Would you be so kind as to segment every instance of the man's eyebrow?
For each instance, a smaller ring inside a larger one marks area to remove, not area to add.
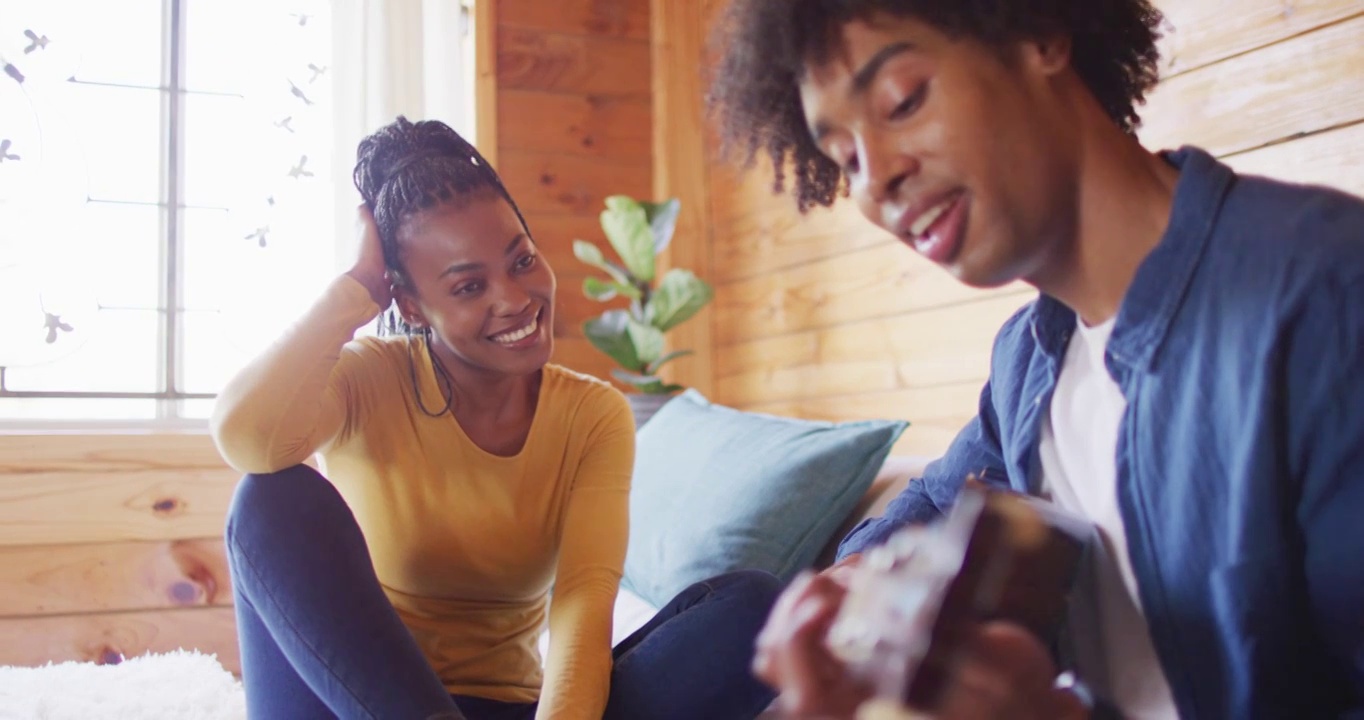
[[[854,73],[851,90],[852,95],[865,93],[883,66],[892,59],[903,53],[914,51],[917,47],[909,41],[901,41],[887,45],[881,49],[859,69]],[[820,144],[824,138],[832,129],[827,122],[821,120],[815,122],[810,128],[810,133],[816,145]]]
[[[866,63],[854,73],[852,88],[853,94],[860,94],[867,90],[877,74],[888,61],[903,53],[912,51],[916,49],[913,43],[906,41],[901,41],[884,46]]]

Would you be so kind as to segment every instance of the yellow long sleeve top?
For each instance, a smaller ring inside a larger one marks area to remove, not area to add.
[[[429,360],[419,340],[354,338],[355,330],[376,318],[379,309],[359,283],[343,275],[285,336],[229,383],[218,400],[211,426],[223,457],[240,472],[278,472],[321,452],[323,471],[349,504],[366,538],[378,578],[393,605],[449,691],[511,702],[540,702],[537,718],[601,718],[608,696],[611,666],[611,617],[626,550],[629,486],[634,454],[634,426],[625,397],[605,383],[551,364],[544,369],[537,408],[525,447],[512,458],[488,454],[472,442],[449,413],[432,419],[418,408],[412,380],[413,367],[428,409],[444,403]],[[536,640],[548,616],[550,644],[543,675]]]

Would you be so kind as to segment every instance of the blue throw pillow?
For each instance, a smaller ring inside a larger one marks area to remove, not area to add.
[[[908,424],[902,421],[819,422],[748,413],[710,403],[697,391],[687,391],[663,407],[638,433],[637,456],[630,499],[630,535],[624,575],[624,585],[659,608],[692,583],[738,569],[762,569],[787,580],[809,566],[875,478],[891,448]]]

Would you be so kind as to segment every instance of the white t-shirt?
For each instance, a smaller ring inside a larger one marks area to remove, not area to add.
[[[1112,320],[1091,328],[1079,323],[1067,349],[1055,392],[1041,429],[1040,454],[1043,492],[1059,507],[1088,519],[1096,526],[1103,543],[1092,556],[1094,563],[1085,581],[1094,600],[1096,631],[1074,628],[1077,660],[1081,677],[1133,720],[1178,718],[1170,690],[1151,642],[1127,548],[1127,537],[1118,505],[1116,487],[1116,447],[1126,400],[1105,367],[1104,354],[1114,324]]]

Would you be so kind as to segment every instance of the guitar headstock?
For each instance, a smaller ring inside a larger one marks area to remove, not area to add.
[[[883,700],[889,699],[926,712],[935,708],[957,651],[979,622],[1007,619],[1029,629],[1048,645],[1053,642],[1066,611],[1071,583],[1093,531],[1089,524],[1038,499],[968,484],[945,519],[933,524],[902,529],[881,546],[868,552],[851,574],[848,594],[826,640],[831,650]]]

